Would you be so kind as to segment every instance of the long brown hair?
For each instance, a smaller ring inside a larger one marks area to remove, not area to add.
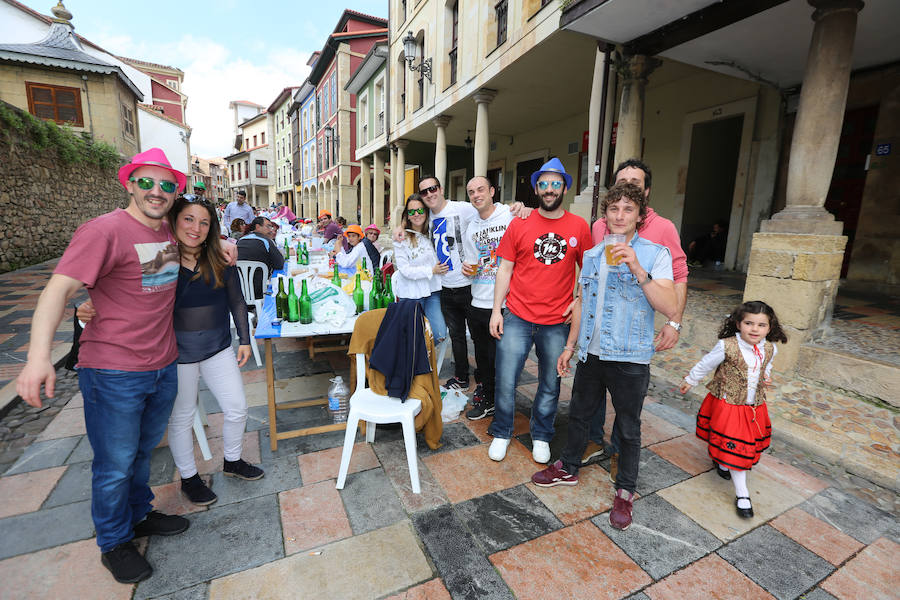
[[[220,226],[215,209],[211,203],[204,199],[190,199],[180,196],[176,200],[168,215],[168,220],[174,236],[177,229],[176,225],[178,216],[187,206],[196,205],[203,207],[208,213],[210,224],[209,230],[206,238],[202,244],[197,259],[197,271],[192,280],[202,276],[207,285],[212,285],[213,288],[220,288],[224,286],[224,270],[226,265],[222,255],[220,244]]]
[[[423,225],[423,230],[419,232],[427,238],[430,236],[430,212],[428,207],[424,202],[419,193],[412,193],[407,198],[403,207],[400,222],[404,230],[411,230],[417,231],[411,222],[407,211],[410,202],[415,201],[421,203],[424,210],[425,221]],[[406,232],[407,237],[410,241],[410,245],[417,246],[416,235],[407,231]]]

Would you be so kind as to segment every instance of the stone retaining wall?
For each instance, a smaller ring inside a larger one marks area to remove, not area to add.
[[[127,205],[128,197],[116,178],[115,170],[84,163],[67,164],[60,160],[54,148],[37,151],[32,149],[31,140],[0,123],[0,214],[3,218],[0,230],[0,272],[5,272],[61,256],[78,225],[96,216]]]

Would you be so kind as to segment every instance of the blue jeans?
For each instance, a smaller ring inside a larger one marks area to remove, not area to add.
[[[101,553],[133,538],[133,528],[150,510],[154,496],[148,485],[151,453],[165,432],[177,391],[176,361],[161,369],[142,372],[84,368],[79,369],[79,386],[83,395],[86,430],[94,455],[92,466],[92,495],[91,512]]]
[[[442,342],[447,336],[447,326],[442,313],[441,304],[441,291],[439,290],[434,292],[429,296],[416,299],[422,307],[429,322],[433,333],[435,346]]]
[[[496,346],[495,402],[493,421],[488,431],[494,437],[508,439],[512,437],[515,408],[515,390],[518,379],[533,344],[538,358],[539,378],[537,391],[533,402],[530,429],[532,440],[551,442],[554,435],[554,424],[560,388],[560,381],[556,369],[557,360],[563,349],[569,333],[569,325],[564,323],[555,325],[538,325],[519,318],[508,310],[504,310],[503,334]]]

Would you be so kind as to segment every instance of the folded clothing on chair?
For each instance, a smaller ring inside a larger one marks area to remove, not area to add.
[[[415,300],[405,299],[389,305],[379,328],[369,360],[369,366],[385,375],[385,384],[389,395],[405,401],[409,394],[412,378],[417,375],[431,372],[424,334],[424,314],[420,304]]]

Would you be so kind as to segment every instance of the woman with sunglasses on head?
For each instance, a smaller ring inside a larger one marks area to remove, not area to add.
[[[168,427],[169,446],[182,479],[182,492],[196,505],[209,505],[218,499],[197,473],[193,450],[192,427],[197,406],[198,379],[201,375],[219,403],[223,413],[224,475],[254,481],[263,477],[263,471],[241,459],[242,442],[247,416],[247,406],[240,370],[251,354],[248,314],[236,267],[225,265],[218,250],[218,221],[212,205],[200,198],[192,202],[179,197],[169,214],[169,220],[178,244],[181,262],[175,304],[174,325],[179,352],[178,368],[178,392]],[[236,357],[232,347],[229,313],[233,316],[240,342]]]
[[[413,193],[407,199],[396,221],[402,225],[405,235],[402,241],[394,243],[394,273],[392,277],[392,290],[398,299],[417,299],[422,306],[430,323],[435,345],[443,341],[447,335],[447,329],[440,306],[441,280],[439,276],[447,272],[449,268],[447,264],[438,264],[437,255],[432,244],[429,225],[429,211],[418,193]]]

